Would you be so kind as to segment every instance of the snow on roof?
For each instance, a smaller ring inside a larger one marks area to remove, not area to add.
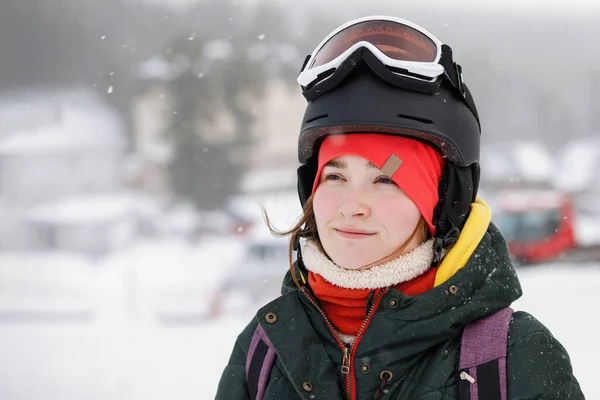
[[[510,162],[510,157],[508,153],[495,148],[487,147],[482,148],[482,155],[481,159],[482,167],[486,179],[497,180],[508,179],[516,176],[516,169],[513,163]]]
[[[16,134],[0,140],[0,153],[8,154],[39,153],[43,153],[67,151],[74,151],[86,149],[97,149],[122,148],[119,144],[108,140],[103,140],[98,136],[88,133],[76,134],[76,130],[58,126],[50,126],[35,129],[29,132]]]
[[[556,165],[552,158],[546,149],[539,143],[527,141],[528,142],[520,142],[515,145],[513,152],[515,161],[521,173],[521,178],[527,181],[550,181],[553,177],[556,171]]]
[[[53,203],[37,206],[29,212],[28,216],[31,221],[61,225],[82,224],[100,224],[113,221],[124,216],[134,212],[136,205],[134,197],[123,194],[113,194],[111,195],[91,195],[74,197]]]
[[[0,153],[32,153],[66,151],[86,149],[123,149],[125,145],[124,125],[118,116],[91,90],[82,89],[70,91],[64,90],[32,92],[21,93],[12,100],[6,96],[0,97],[0,124],[10,123],[10,127],[5,126],[0,135]],[[26,124],[28,118],[36,121]]]
[[[567,144],[562,153],[560,159],[560,169],[557,173],[555,183],[557,188],[568,191],[577,191],[586,189],[593,185],[598,176],[597,172],[600,167],[600,141],[586,140],[580,140],[571,142]]]
[[[555,175],[557,169],[557,165],[546,148],[539,142],[531,141],[521,141],[513,143],[499,143],[482,147],[482,169],[484,172],[484,178],[497,181],[506,180],[517,180],[525,182],[550,182]]]

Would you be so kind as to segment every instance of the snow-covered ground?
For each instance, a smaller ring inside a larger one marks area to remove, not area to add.
[[[0,398],[4,400],[81,400],[213,399],[222,369],[226,363],[236,337],[251,316],[224,317],[208,321],[193,317],[178,325],[161,324],[155,316],[167,306],[199,315],[216,283],[236,261],[242,249],[240,240],[210,239],[197,246],[180,242],[143,242],[106,260],[87,261],[73,256],[58,255],[41,257],[0,254]],[[575,370],[588,399],[600,399],[595,373],[600,350],[596,341],[600,333],[600,313],[595,311],[600,273],[600,263],[596,265],[549,265],[519,270],[525,294],[514,307],[530,312],[549,327],[570,352]],[[66,312],[51,322],[38,319],[18,319],[27,310],[41,313],[50,310]],[[79,318],[68,318],[69,313]]]

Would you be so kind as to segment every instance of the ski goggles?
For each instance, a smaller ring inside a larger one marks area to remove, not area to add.
[[[464,96],[461,66],[452,60],[452,50],[424,28],[403,19],[384,16],[370,16],[350,21],[339,27],[328,35],[305,60],[297,81],[308,94],[308,100],[316,93],[321,94],[328,90],[312,90],[324,83],[333,84],[327,80],[338,82],[347,74],[355,67],[360,59],[364,59],[375,72],[390,83],[412,90],[433,93],[444,77]]]

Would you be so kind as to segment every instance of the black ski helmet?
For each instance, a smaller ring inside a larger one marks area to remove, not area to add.
[[[444,156],[444,168],[439,185],[439,201],[434,212],[433,222],[436,227],[435,256],[434,263],[440,262],[441,250],[456,241],[470,210],[470,205],[475,199],[479,182],[480,130],[479,117],[472,97],[464,82],[460,93],[448,80],[442,78],[430,93],[399,87],[382,78],[377,60],[369,59],[370,52],[360,52],[349,60],[350,68],[342,68],[329,79],[330,83],[322,93],[314,94],[315,88],[302,88],[308,103],[302,122],[298,145],[298,158],[301,165],[298,169],[298,192],[302,206],[309,198],[316,175],[318,149],[323,139],[328,135],[360,133],[374,133],[405,136],[428,144]],[[463,79],[459,66],[458,73]]]

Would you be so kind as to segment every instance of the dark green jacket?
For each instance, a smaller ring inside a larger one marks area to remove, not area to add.
[[[371,400],[381,383],[380,374],[384,370],[392,372],[392,378],[384,387],[378,399],[427,400],[456,399],[458,354],[461,334],[465,324],[508,306],[521,295],[521,288],[509,257],[504,240],[493,224],[484,218],[474,224],[485,227],[468,253],[464,267],[457,267],[450,277],[422,295],[410,297],[392,288],[381,299],[364,334],[354,350],[351,374],[341,375],[342,350],[319,312],[309,299],[310,289],[297,290],[288,274],[284,283],[283,295],[262,308],[238,338],[228,365],[222,375],[216,398],[220,400],[243,400],[249,398],[245,376],[246,357],[251,339],[257,324],[261,324],[278,354],[270,376],[264,399],[342,400],[348,398]],[[510,324],[507,361],[508,400],[585,399],[574,376],[567,352],[543,324],[525,312],[516,312]],[[277,318],[273,324],[266,321],[267,313],[274,313]],[[350,390],[346,376],[353,380]]]

